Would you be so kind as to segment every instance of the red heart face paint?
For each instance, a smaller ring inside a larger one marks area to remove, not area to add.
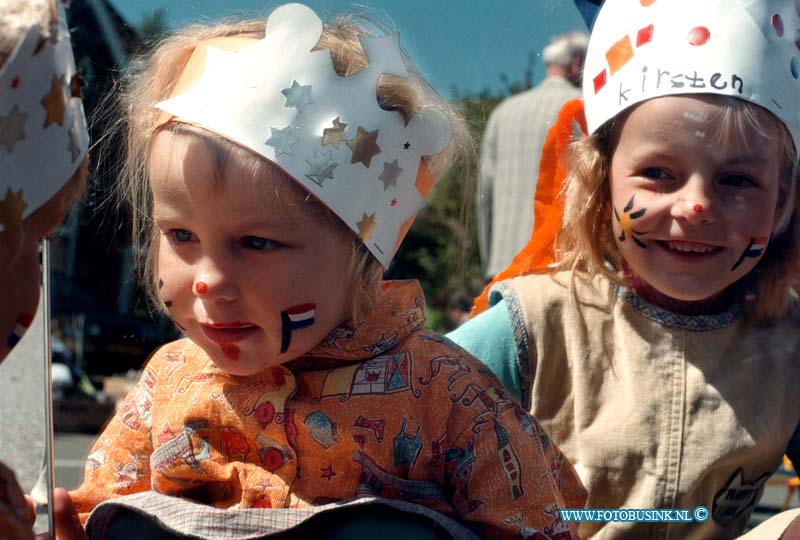
[[[222,350],[226,357],[236,362],[239,358],[240,353],[240,349],[237,345],[231,344],[222,344]]]
[[[7,339],[6,343],[9,349],[13,349],[19,342],[30,326],[33,320],[33,316],[28,314],[21,314],[17,319],[13,332]]]
[[[195,286],[196,292],[199,294],[204,294],[206,293],[208,289],[208,285],[206,283],[202,282],[197,282]]]
[[[292,331],[308,327],[314,324],[315,316],[316,304],[312,303],[307,303],[291,307],[281,312],[282,330],[281,348],[280,352],[285,353],[288,349],[291,343],[291,339]]]
[[[695,213],[699,213],[703,212],[704,208],[703,205],[699,204],[695,204],[693,207],[693,209]]]

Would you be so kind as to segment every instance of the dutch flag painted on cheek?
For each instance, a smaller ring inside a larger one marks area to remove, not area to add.
[[[282,328],[281,353],[286,352],[291,342],[291,335],[292,331],[304,328],[312,325],[315,321],[315,316],[316,304],[312,303],[307,303],[291,307],[281,312]]]

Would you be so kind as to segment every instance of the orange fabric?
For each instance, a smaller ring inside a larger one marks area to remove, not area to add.
[[[233,377],[216,368],[201,349],[186,339],[167,344],[153,355],[136,387],[123,402],[88,457],[85,481],[71,496],[83,518],[97,504],[116,496],[148,490],[184,497],[218,508],[303,507],[366,496],[405,500],[430,507],[480,531],[483,538],[519,538],[539,529],[565,540],[578,538],[575,524],[561,522],[556,509],[583,507],[586,494],[571,464],[485,366],[446,339],[425,329],[425,306],[418,283],[386,281],[370,320],[340,326],[303,358],[249,377]]]
[[[530,241],[515,257],[507,268],[495,276],[474,301],[471,316],[475,316],[488,308],[488,297],[490,289],[497,282],[545,269],[555,261],[554,242],[562,224],[563,210],[562,192],[566,175],[564,159],[567,148],[573,139],[573,123],[577,122],[585,134],[587,130],[582,100],[574,99],[564,104],[554,124],[549,131],[542,149],[539,168],[539,175],[534,200],[534,227]]]

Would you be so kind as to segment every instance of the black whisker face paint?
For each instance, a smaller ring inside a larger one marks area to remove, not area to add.
[[[740,257],[730,270],[734,271],[748,258],[757,258],[761,256],[767,245],[769,239],[766,237],[759,237],[755,238],[752,238],[750,242]]]
[[[624,242],[629,235],[632,238],[635,244],[643,249],[647,249],[647,243],[635,237],[648,233],[645,231],[638,231],[633,228],[633,221],[642,217],[646,214],[646,208],[642,208],[631,213],[634,206],[634,201],[635,195],[633,195],[623,209],[622,216],[617,212],[616,208],[612,206],[615,217],[621,228],[621,233],[618,237],[619,242]]]

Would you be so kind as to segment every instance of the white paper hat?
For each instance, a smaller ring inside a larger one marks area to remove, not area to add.
[[[77,169],[88,149],[89,139],[81,98],[83,83],[75,67],[66,17],[60,0],[54,0],[54,14],[56,18],[51,39],[41,39],[38,25],[32,26],[17,44],[0,72],[0,231],[18,224],[48,200],[63,187]]]
[[[202,75],[187,91],[156,105],[180,120],[199,125],[267,158],[321,200],[355,232],[386,268],[416,214],[424,205],[433,183],[420,158],[442,152],[452,139],[449,118],[440,109],[424,108],[406,123],[399,112],[380,109],[376,95],[377,82],[381,73],[405,77],[409,74],[400,52],[398,35],[359,38],[369,61],[367,67],[352,76],[342,77],[335,72],[329,50],[312,50],[321,36],[322,20],[309,8],[295,3],[277,8],[268,18],[265,37],[233,52],[207,45]]]
[[[656,96],[705,93],[725,95],[743,99],[766,108],[784,122],[793,136],[796,149],[800,150],[800,0],[606,0],[593,27],[584,70],[583,87],[588,128],[591,134],[604,123],[632,105]]]

